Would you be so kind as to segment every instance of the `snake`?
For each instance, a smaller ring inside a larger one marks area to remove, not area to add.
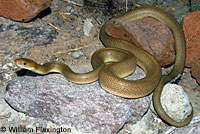
[[[182,29],[180,25],[175,18],[161,9],[156,7],[140,7],[129,11],[125,13],[112,18],[111,20],[115,20],[117,19],[126,22],[128,22],[144,18],[145,17],[151,17],[156,19],[165,25],[170,29],[173,34],[175,42],[175,52],[176,56],[173,67],[168,74],[162,74],[161,68],[157,60],[153,56],[143,49],[138,47],[132,43],[122,39],[113,37],[109,35],[105,32],[107,22],[103,24],[100,30],[100,39],[106,48],[100,49],[93,54],[91,59],[91,63],[94,69],[92,71],[84,73],[77,73],[71,70],[69,66],[63,63],[59,62],[48,62],[43,64],[39,64],[32,60],[31,59],[21,58],[15,60],[16,64],[21,67],[32,71],[41,74],[47,74],[53,72],[61,73],[66,79],[72,82],[79,84],[84,84],[93,82],[98,80],[101,87],[109,93],[122,97],[127,98],[140,98],[148,95],[153,91],[153,105],[158,115],[163,121],[172,126],[178,127],[182,127],[187,125],[191,122],[193,115],[193,107],[190,115],[182,122],[178,122],[174,120],[166,113],[161,104],[160,98],[162,91],[164,85],[174,79],[183,72],[184,67],[186,58],[186,44],[184,34]],[[144,78],[137,80],[129,80],[123,78],[131,74],[135,71],[136,65],[140,66],[146,74]]]

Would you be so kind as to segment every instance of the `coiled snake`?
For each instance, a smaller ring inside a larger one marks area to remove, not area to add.
[[[105,23],[102,27],[100,31],[100,38],[105,47],[107,48],[96,51],[93,55],[91,60],[94,70],[90,72],[86,73],[80,74],[74,72],[65,64],[58,62],[49,62],[41,65],[29,59],[20,58],[15,60],[16,64],[21,67],[35,72],[41,74],[46,74],[50,72],[56,72],[60,73],[66,77],[70,81],[81,84],[84,83],[89,83],[97,80],[98,78],[101,86],[106,91],[115,95],[127,98],[137,98],[145,96],[149,94],[154,90],[153,99],[153,103],[156,111],[161,118],[169,124],[177,127],[181,127],[187,125],[191,121],[193,114],[193,110],[187,119],[182,122],[177,122],[172,119],[166,114],[161,105],[160,101],[160,97],[164,84],[175,78],[177,75],[181,74],[184,68],[186,54],[186,50],[184,34],[181,27],[178,23],[173,17],[166,13],[162,10],[158,8],[152,7],[142,7],[130,11],[122,15],[112,18],[114,19],[118,19],[126,22],[135,20],[150,16],[158,20],[167,26],[173,33],[176,45],[175,47],[176,57],[174,65],[172,71],[167,75],[161,75],[161,69],[156,59],[151,55],[142,49],[136,46],[131,43],[124,40],[118,38],[114,38],[110,36],[105,33]],[[139,80],[131,81],[133,80],[126,80],[122,78],[132,73],[135,69],[136,63],[146,72],[146,77]],[[108,62],[114,62],[114,64],[104,64]]]

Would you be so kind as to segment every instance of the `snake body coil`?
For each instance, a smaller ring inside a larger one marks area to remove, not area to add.
[[[160,100],[160,96],[162,91],[163,85],[173,79],[178,75],[182,73],[185,63],[186,49],[184,35],[182,30],[179,24],[173,17],[166,13],[162,10],[158,8],[152,7],[142,7],[130,11],[122,15],[112,18],[117,19],[127,22],[132,21],[146,17],[152,17],[158,20],[167,26],[173,33],[176,45],[175,48],[176,53],[176,57],[174,65],[172,71],[167,75],[161,75],[161,69],[156,59],[151,55],[142,49],[136,46],[131,43],[124,40],[118,38],[114,38],[110,36],[105,33],[105,29],[106,23],[102,26],[100,33],[100,38],[103,43],[107,49],[101,49],[95,52],[91,59],[94,70],[90,72],[83,74],[79,74],[75,73],[66,65],[62,63],[56,62],[51,62],[40,65],[31,60],[23,58],[15,60],[16,64],[22,67],[33,71],[42,74],[46,74],[50,72],[57,72],[62,74],[69,80],[75,83],[89,83],[99,79],[100,86],[108,92],[118,96],[129,98],[136,98],[145,96],[154,91],[153,102],[155,109],[159,116],[169,124],[177,127],[181,127],[187,125],[191,121],[193,114],[193,110],[190,115],[185,121],[181,122],[177,122],[172,119],[166,114],[161,105]],[[134,81],[130,80],[126,80],[122,78],[132,73],[135,69],[136,62],[146,73],[146,77],[139,80]],[[105,62],[113,61],[118,63],[110,64],[106,65]],[[133,58],[136,57],[136,60]]]

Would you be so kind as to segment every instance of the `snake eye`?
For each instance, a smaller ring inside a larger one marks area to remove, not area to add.
[[[25,62],[23,62],[23,65],[27,65],[27,63]]]

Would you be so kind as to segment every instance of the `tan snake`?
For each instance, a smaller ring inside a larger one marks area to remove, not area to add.
[[[115,95],[127,98],[137,98],[145,96],[149,94],[154,91],[153,97],[153,101],[154,107],[159,116],[165,121],[169,124],[177,127],[181,127],[187,125],[191,121],[193,114],[193,109],[191,114],[182,122],[177,122],[172,119],[166,114],[161,105],[160,100],[162,89],[165,83],[169,82],[173,79],[178,75],[182,73],[185,63],[186,50],[184,34],[181,27],[178,23],[173,17],[166,13],[162,10],[158,8],[152,7],[142,7],[130,11],[126,13],[113,18],[114,19],[118,19],[126,22],[135,20],[150,16],[156,19],[166,25],[173,33],[176,45],[175,48],[176,53],[176,57],[174,65],[172,71],[167,75],[161,75],[161,69],[156,59],[151,55],[142,49],[136,46],[131,43],[124,40],[118,38],[114,38],[110,36],[105,33],[105,23],[102,27],[100,33],[100,38],[104,45],[109,48],[99,50],[94,53],[91,60],[94,70],[90,72],[81,74],[75,73],[65,64],[58,62],[49,62],[42,65],[38,64],[31,60],[22,58],[14,60],[16,64],[21,67],[42,74],[46,74],[50,72],[56,72],[60,73],[66,77],[70,81],[81,84],[84,83],[90,83],[99,79],[100,86],[106,90],[106,91]],[[126,80],[122,78],[132,73],[135,69],[136,62],[146,73],[146,77],[139,80]],[[108,62],[116,62],[113,64],[103,64]]]

